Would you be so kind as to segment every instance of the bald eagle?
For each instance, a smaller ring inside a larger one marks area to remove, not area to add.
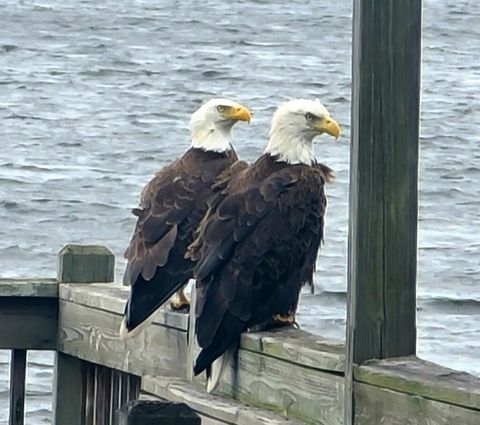
[[[251,116],[247,108],[228,99],[212,99],[200,107],[191,117],[190,123],[191,137],[191,147],[178,159],[158,172],[142,191],[139,208],[132,210],[137,220],[130,243],[125,253],[125,257],[128,261],[124,275],[124,283],[132,286],[126,305],[120,335],[126,337],[151,315],[177,291],[176,297],[171,303],[172,309],[182,309],[190,304],[183,291],[186,284],[192,276],[193,264],[191,260],[185,258],[185,251],[194,238],[194,232],[207,209],[207,199],[212,193],[212,185],[219,179],[228,174],[231,166],[237,162],[238,158],[231,144],[231,129],[238,120],[250,122]]]
[[[294,323],[301,287],[312,279],[317,254],[323,235],[326,198],[324,186],[333,176],[332,169],[315,161],[312,139],[323,133],[339,138],[340,127],[320,101],[298,99],[282,104],[276,111],[272,120],[268,143],[264,153],[255,163],[232,178],[225,187],[218,191],[198,231],[198,236],[187,252],[187,256],[195,261],[194,276],[197,282],[196,337],[201,350],[194,366],[194,375],[207,372],[207,392],[215,388],[224,369],[229,349],[237,346],[241,333],[258,325],[270,323],[282,325]]]

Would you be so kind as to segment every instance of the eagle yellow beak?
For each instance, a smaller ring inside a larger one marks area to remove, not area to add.
[[[241,105],[237,105],[239,106],[233,106],[229,108],[225,111],[224,116],[227,119],[237,121],[245,121],[249,123],[250,123],[251,119],[251,114],[248,108],[245,107]]]
[[[319,120],[315,125],[315,129],[323,133],[326,133],[336,138],[337,140],[341,132],[339,124],[332,118],[330,117],[324,117]]]

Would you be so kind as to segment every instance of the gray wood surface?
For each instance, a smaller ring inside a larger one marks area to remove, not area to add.
[[[273,410],[287,417],[313,423],[328,425],[343,425],[344,391],[344,378],[336,374],[305,367],[290,362],[239,349],[238,356],[232,363],[219,387],[219,393],[231,396],[249,405]]]
[[[345,345],[342,341],[331,339],[326,339],[298,329],[291,328],[289,329],[280,329],[268,332],[246,333],[242,335],[241,346],[243,349],[263,354],[302,365],[321,370],[343,372],[345,363]]]
[[[364,365],[354,369],[355,381],[363,382],[390,389],[414,395],[419,395],[429,399],[442,401],[474,409],[480,410],[480,378],[476,377],[464,372],[455,371],[412,356],[411,357],[371,361]]]
[[[101,283],[95,284],[88,284],[88,288],[81,284],[62,284],[59,288],[59,298],[68,301],[102,310],[119,314],[123,314],[130,288],[116,284],[106,285]],[[168,306],[157,311],[153,319],[153,323],[162,325],[186,331],[188,327],[188,314],[170,311]]]
[[[114,314],[66,301],[60,299],[58,350],[94,363],[139,375],[150,374],[159,374],[185,376],[187,337],[186,332],[171,328],[153,324],[137,336],[122,341],[118,336],[122,315]]]
[[[59,282],[66,283],[82,283],[105,282],[114,282],[114,270],[115,256],[109,249],[103,246],[93,245],[71,245],[67,245],[58,253],[58,263],[57,278]]]
[[[62,425],[66,424],[73,425],[84,425],[83,421],[85,410],[85,375],[84,377],[85,367],[84,362],[76,358],[57,352],[56,354],[54,376],[54,390],[53,413],[53,425]]]
[[[480,414],[479,410],[473,410],[431,400],[418,396],[409,395],[363,383],[355,383],[355,425],[476,425],[480,424]]]
[[[99,365],[94,365],[94,384],[95,388],[94,392],[95,396],[95,425],[109,425],[110,409],[109,396],[110,398],[110,382],[111,376],[110,369]]]
[[[26,370],[27,366],[27,351],[23,349],[15,349],[11,351],[10,378],[10,398],[9,421],[9,425],[24,425],[25,400]]]
[[[0,297],[0,349],[21,349],[52,350],[56,350],[57,320],[57,315],[58,307],[56,298],[18,297]]]
[[[266,410],[253,407],[248,407],[237,401],[214,395],[208,395],[200,388],[182,379],[176,378],[154,377],[144,377],[142,384],[142,390],[148,394],[167,399],[177,401],[183,401],[199,413],[222,423],[248,425],[298,425],[301,423],[294,420],[287,419]]]
[[[353,361],[358,364],[370,359],[414,354],[416,338],[416,293],[418,178],[421,19],[421,0],[385,0],[381,2],[366,1],[354,3],[351,171],[350,178],[349,290],[354,298],[348,326],[353,330]]]
[[[0,297],[35,297],[58,298],[58,284],[56,279],[6,279],[2,278],[0,281]]]
[[[351,140],[348,260],[347,348],[345,423],[349,425],[353,420],[353,364],[360,364],[368,359],[412,355],[416,349],[416,282],[417,260],[419,118],[420,91],[422,0],[384,0],[380,1],[355,1],[353,12]]]

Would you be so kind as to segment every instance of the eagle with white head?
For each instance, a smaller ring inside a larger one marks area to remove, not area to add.
[[[250,110],[238,103],[228,99],[215,98],[202,105],[192,116],[190,121],[191,139],[191,146],[182,156],[158,172],[142,191],[139,207],[133,210],[137,220],[130,243],[125,253],[127,264],[124,276],[124,283],[131,286],[120,331],[122,337],[134,335],[154,312],[175,293],[175,297],[171,302],[171,307],[176,310],[188,307],[189,301],[183,291],[192,275],[194,262],[185,258],[186,249],[194,239],[194,233],[207,209],[207,201],[213,192],[212,186],[229,174],[246,167],[246,163],[240,163],[231,143],[232,139],[231,131],[235,123],[239,121],[251,122]]]
[[[323,239],[324,219],[326,207],[325,183],[334,175],[330,168],[317,162],[314,157],[313,142],[315,137],[325,133],[338,139],[341,128],[318,100],[296,99],[280,105],[273,117],[267,146],[263,155],[249,167],[232,177],[225,186],[219,189],[201,225],[195,242],[188,249],[187,256],[197,262],[193,274],[197,281],[196,330],[197,341],[201,349],[194,366],[194,374],[207,371],[207,390],[212,391],[217,385],[230,353],[237,347],[241,333],[257,326],[294,324],[301,286],[312,281],[319,246]]]

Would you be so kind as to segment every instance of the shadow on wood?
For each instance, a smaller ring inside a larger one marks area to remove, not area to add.
[[[127,403],[118,413],[118,425],[201,425],[201,419],[187,404],[168,401],[144,401],[137,400]]]

